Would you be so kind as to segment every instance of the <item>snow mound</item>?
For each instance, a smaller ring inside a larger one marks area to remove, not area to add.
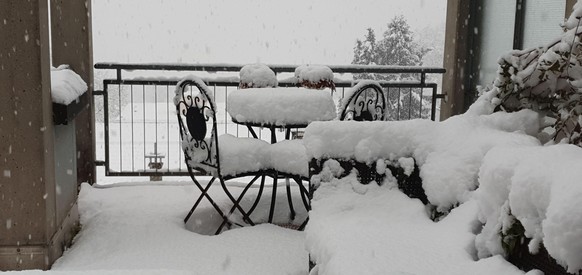
[[[323,91],[311,90],[303,88],[264,88],[260,89],[250,89],[238,90],[230,92],[227,99],[228,103],[227,110],[231,117],[238,122],[245,123],[254,123],[264,125],[289,125],[298,124],[306,125],[314,121],[331,120],[336,117],[336,112],[335,105],[329,91]]]
[[[412,200],[397,189],[373,184],[363,185],[358,183],[356,176],[354,174],[340,179],[333,179],[329,182],[323,182],[314,195],[310,220],[306,228],[306,244],[311,259],[317,264],[312,274],[326,275],[363,274],[524,274],[520,270],[508,263],[500,256],[474,261],[469,248],[473,242],[472,224],[476,217],[477,207],[474,201],[461,205],[439,223],[434,223],[427,215],[424,205],[418,200]]]
[[[278,83],[275,73],[267,66],[263,64],[258,63],[254,64],[245,65],[239,72],[240,76],[240,88],[258,88],[277,87]]]
[[[218,137],[218,148],[220,163],[220,167],[222,176],[234,176],[240,174],[265,170],[270,169],[274,169],[281,172],[308,177],[308,161],[306,155],[305,148],[301,140],[285,140],[274,144],[270,144],[260,139],[238,137],[228,134],[223,134]],[[187,136],[182,142],[182,148],[190,155],[189,165],[196,168],[200,162],[207,160],[209,152],[204,146],[200,146],[196,140],[189,141]],[[210,140],[206,140],[206,144],[211,144]]]
[[[52,102],[55,103],[66,105],[70,104],[72,102],[87,91],[87,85],[80,76],[73,71],[69,69],[69,65],[61,65],[57,68],[51,67],[51,92]]]
[[[313,83],[317,83],[323,80],[323,81],[327,80],[328,81],[333,81],[334,77],[333,72],[329,67],[321,65],[301,65],[295,69],[295,76],[299,84],[300,83],[306,81]]]
[[[360,122],[352,121],[313,122],[306,128],[304,140],[309,159],[316,158],[352,159],[370,165],[379,159],[388,159],[394,162],[403,157],[414,157],[419,167],[424,189],[430,202],[437,207],[439,211],[447,211],[456,204],[466,202],[478,185],[477,176],[483,158],[490,149],[497,146],[516,146],[520,145],[539,146],[539,140],[529,135],[535,135],[540,127],[538,113],[528,110],[514,113],[499,112],[489,115],[473,115],[469,114],[452,117],[442,122],[435,122],[427,120]]]
[[[511,215],[521,222],[525,230],[525,236],[532,239],[529,244],[530,253],[536,254],[542,242],[548,253],[571,273],[579,272],[582,268],[582,206],[580,199],[582,192],[582,186],[579,181],[582,176],[580,165],[582,161],[582,149],[572,145],[554,145],[545,147],[494,148],[485,157],[479,175],[480,189],[474,194],[480,207],[479,218],[486,225],[476,240],[476,244],[480,258],[503,253],[499,233],[504,232],[513,224]]]

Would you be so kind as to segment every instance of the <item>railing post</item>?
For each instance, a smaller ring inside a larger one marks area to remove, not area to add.
[[[431,120],[434,121],[436,120],[436,102],[438,98],[437,95],[437,88],[438,87],[434,86],[432,88],[432,94],[431,111]]]

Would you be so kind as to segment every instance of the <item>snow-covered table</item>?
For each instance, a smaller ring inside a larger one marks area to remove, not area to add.
[[[227,110],[231,117],[233,122],[247,126],[252,135],[256,138],[257,137],[252,127],[265,127],[271,129],[271,143],[277,142],[274,135],[274,128],[287,128],[286,138],[289,138],[290,129],[307,127],[312,121],[326,121],[335,119],[336,115],[335,103],[329,91],[300,88],[279,88],[265,88],[243,89],[234,91],[229,94],[227,100]]]

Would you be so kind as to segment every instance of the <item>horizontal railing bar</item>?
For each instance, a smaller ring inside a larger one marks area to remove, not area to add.
[[[124,85],[164,85],[173,86],[177,85],[179,80],[165,80],[143,79],[125,79],[121,80],[113,79],[103,79],[104,84],[109,85],[115,85],[119,84]],[[425,83],[415,82],[393,82],[379,81],[380,86],[387,88],[393,87],[410,88],[427,88],[436,87],[438,84],[430,82]],[[205,81],[206,85],[213,86],[215,85],[221,87],[225,86],[232,87],[237,87],[239,84],[239,82],[227,81]],[[358,81],[339,81],[334,83],[336,87],[341,88],[348,88],[354,86]],[[281,87],[295,87],[298,85],[294,82],[280,82],[277,84]]]
[[[108,171],[110,172],[106,175],[108,176],[187,176],[190,174],[186,171],[188,170],[182,171],[173,171],[161,170],[158,172],[145,172],[134,171],[120,172]],[[206,174],[203,174],[198,172],[194,172],[195,175],[200,176],[202,176]]]
[[[178,71],[196,71],[219,72],[238,72],[245,65],[237,64],[206,64],[202,63],[196,64],[180,64],[164,63],[152,64],[124,63],[96,63],[94,66],[95,69],[108,69],[125,70],[129,71],[134,70],[155,70]],[[335,73],[423,73],[427,73],[442,74],[446,72],[445,68],[435,67],[396,66],[380,65],[329,65],[328,67]],[[283,72],[294,72],[298,65],[289,65],[267,64],[275,73]]]

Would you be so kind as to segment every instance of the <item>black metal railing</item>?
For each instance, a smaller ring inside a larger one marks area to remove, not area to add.
[[[104,79],[96,79],[96,85],[102,83],[101,89],[94,91],[97,153],[97,165],[105,166],[105,175],[110,176],[178,176],[187,175],[182,153],[178,128],[173,101],[175,86],[181,77],[194,71],[211,73],[207,77],[201,76],[213,92],[218,110],[217,119],[219,134],[228,133],[237,136],[251,137],[246,127],[234,124],[226,111],[228,93],[238,87],[238,72],[244,65],[187,64],[137,64],[97,63],[94,68],[99,69],[115,70],[115,74]],[[442,68],[349,65],[345,66],[329,66],[338,77],[342,74],[359,74],[414,75],[411,81],[380,81],[388,100],[388,120],[404,120],[416,118],[422,118],[435,120],[438,103],[445,95],[437,93],[437,83],[427,81],[427,74],[441,74],[446,71]],[[336,91],[333,97],[337,104],[343,99],[346,89],[351,87],[358,81],[346,80],[336,77]],[[287,73],[293,73],[297,66],[289,65],[267,65],[281,77]],[[281,79],[278,86],[289,87],[297,85],[290,76],[287,80]],[[258,136],[267,140],[271,137],[267,128],[257,131]],[[279,140],[285,133],[281,131]]]

